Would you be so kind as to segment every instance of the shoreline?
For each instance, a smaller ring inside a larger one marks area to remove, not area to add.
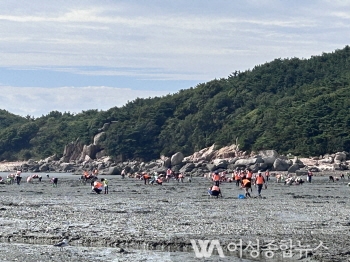
[[[12,173],[16,171],[14,168],[21,167],[24,163],[25,165],[26,161],[18,161],[16,162],[0,162],[0,172],[10,172]]]

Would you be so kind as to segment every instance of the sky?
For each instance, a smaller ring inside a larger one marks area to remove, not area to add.
[[[120,107],[138,97],[143,98],[168,95],[215,79],[227,77],[236,70],[244,71],[278,58],[308,58],[341,49],[349,44],[350,14],[350,0],[284,0],[190,0],[81,0],[69,1],[57,0],[53,1],[41,0],[1,0],[0,5],[0,108],[17,115],[39,117],[53,111],[76,113],[91,109],[106,110],[116,106]]]

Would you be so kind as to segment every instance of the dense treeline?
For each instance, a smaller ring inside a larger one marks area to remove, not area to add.
[[[350,151],[350,46],[343,49],[305,59],[277,59],[244,72],[234,72],[226,79],[217,79],[177,93],[159,98],[137,99],[120,108],[115,107],[105,111],[91,110],[75,115],[55,111],[36,119],[30,117],[22,118],[0,109],[0,159],[14,159],[43,158],[53,154],[62,154],[64,145],[79,138],[85,144],[91,144],[93,137],[104,124],[113,122],[107,130],[103,146],[109,155],[116,156],[121,155],[125,158],[140,158],[146,160],[158,158],[160,154],[169,155],[177,151],[189,154],[215,143],[222,146],[234,143],[237,137],[242,150],[276,149],[280,153],[289,153],[306,156],[323,154],[338,151]]]

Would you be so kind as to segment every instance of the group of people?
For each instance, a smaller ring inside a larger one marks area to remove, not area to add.
[[[92,181],[91,183],[92,191],[98,194],[101,194],[102,191],[104,191],[104,194],[108,194],[108,180],[105,178],[101,178],[101,180],[99,181]]]
[[[143,174],[138,174],[135,176],[138,180],[139,179],[143,180],[145,185],[152,184],[150,185],[156,184],[161,185],[165,182],[170,182],[171,179],[174,179],[175,181],[183,183],[185,178],[185,174],[176,172],[174,172],[169,168],[168,168],[165,174],[159,174],[156,172],[151,173],[145,172],[141,173]],[[192,182],[192,175],[189,175],[188,180],[188,182]]]
[[[263,186],[267,187],[267,182],[270,176],[269,170],[266,171],[264,176],[260,170],[255,176],[250,168],[245,170],[235,170],[232,174],[231,178],[226,177],[227,173],[225,171],[220,174],[217,170],[211,175],[211,179],[214,183],[208,190],[209,195],[216,196],[218,197],[222,195],[220,187],[220,183],[224,181],[231,182],[235,182],[237,187],[242,187],[245,191],[245,197],[248,198],[252,197],[250,193],[252,190],[252,186],[253,184],[257,187],[258,197],[261,197],[261,193]]]

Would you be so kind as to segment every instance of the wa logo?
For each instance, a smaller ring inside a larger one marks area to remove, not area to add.
[[[190,240],[193,249],[197,258],[208,258],[212,255],[214,248],[216,248],[218,253],[221,258],[223,258],[225,257],[221,246],[218,240],[198,240],[198,245],[199,243],[200,251],[197,245],[196,240],[192,239]]]

